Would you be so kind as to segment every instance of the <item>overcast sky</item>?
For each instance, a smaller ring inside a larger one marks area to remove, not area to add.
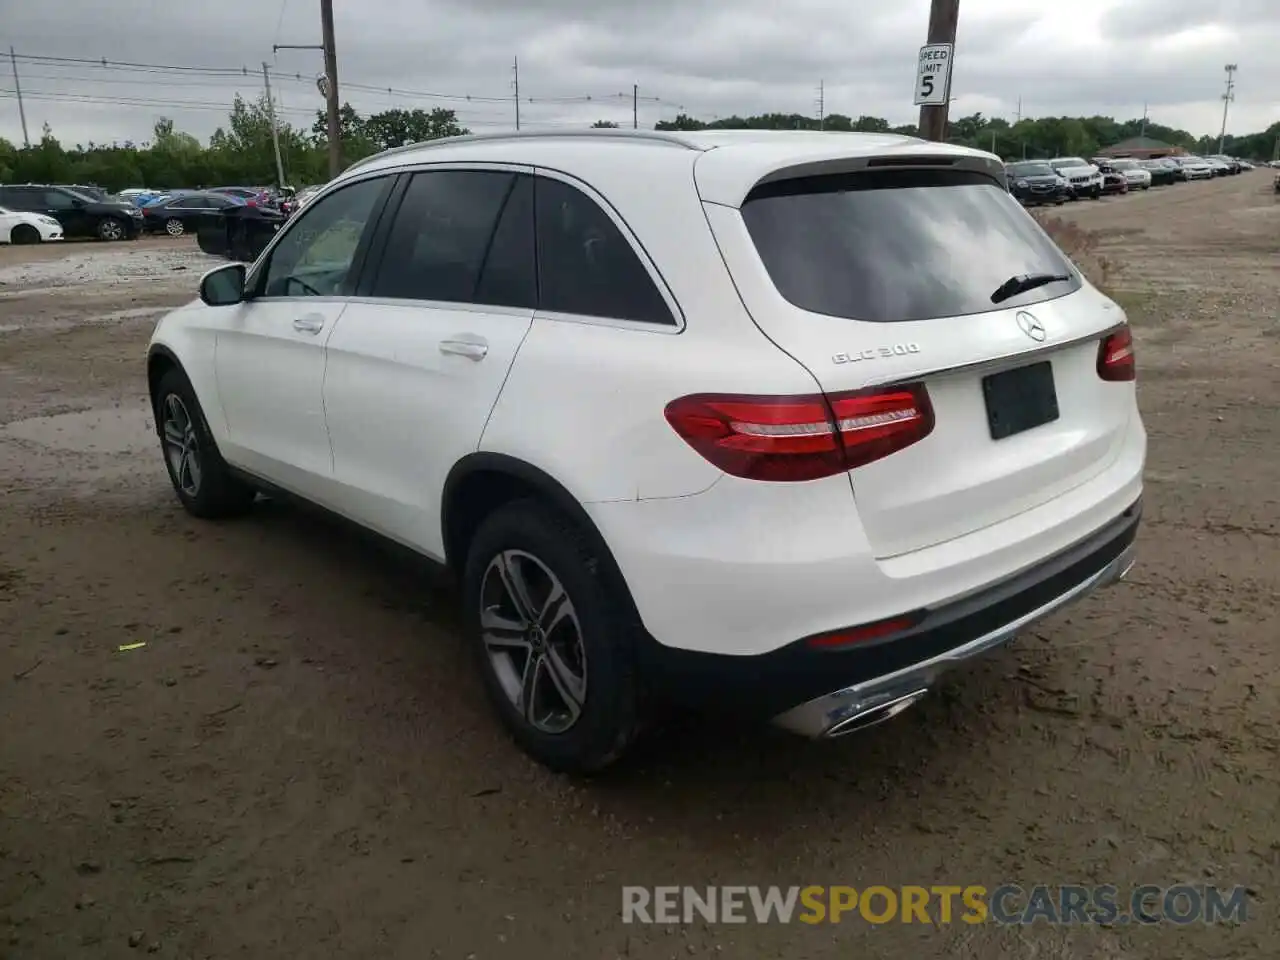
[[[631,124],[633,83],[639,86],[639,123],[647,126],[682,111],[703,119],[771,111],[817,115],[819,83],[824,83],[826,112],[883,116],[895,124],[912,121],[916,58],[927,27],[928,0],[386,0],[335,0],[341,95],[363,112],[399,107],[450,106],[473,131],[512,126],[513,59],[518,56],[522,121],[529,125],[587,124],[599,118]],[[1219,132],[1227,62],[1240,65],[1227,131],[1253,133],[1280,119],[1280,0],[963,0],[955,61],[953,116],[979,112],[1013,118],[1020,97],[1023,115],[1141,115],[1146,102],[1151,120],[1203,134]],[[221,0],[205,5],[187,0],[0,0],[0,44],[15,46],[32,139],[46,121],[64,143],[147,138],[161,115],[203,139],[223,121],[233,93],[259,94],[263,59],[270,63],[285,120],[308,128],[322,102],[314,82],[323,64],[318,50],[272,51],[272,44],[319,43],[319,0]],[[19,142],[22,134],[12,75],[6,63],[0,71],[0,136]],[[24,59],[35,57],[178,65],[226,72],[172,72]]]

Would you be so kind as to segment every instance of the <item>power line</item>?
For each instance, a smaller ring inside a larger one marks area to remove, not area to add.
[[[243,79],[256,86],[258,70],[247,67],[206,67],[100,59],[53,57],[40,55],[16,54],[15,60],[57,68],[61,65],[83,69],[90,66],[94,71],[137,72],[146,74],[167,73],[209,76],[211,86],[215,84],[212,78],[220,78],[224,83]],[[427,100],[510,104],[517,98],[513,95],[497,96],[415,90],[387,85],[345,81],[342,88]],[[615,96],[629,98],[630,94],[614,94],[565,96],[561,97],[519,97],[521,103],[586,103],[609,99]],[[314,87],[316,77],[297,72],[284,72],[277,68],[270,71],[273,80],[302,83]],[[68,77],[67,79],[100,82],[106,78]],[[658,102],[660,98],[647,97],[640,100],[647,102]],[[130,81],[114,79],[110,82],[125,83]],[[62,79],[49,75],[46,79]],[[139,84],[151,82],[139,80]]]

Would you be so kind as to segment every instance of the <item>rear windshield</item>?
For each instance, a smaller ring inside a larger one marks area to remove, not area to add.
[[[1012,277],[1024,274],[1070,274],[1071,280],[1049,283],[1002,301],[999,310],[1053,299],[1077,290],[1082,285],[1070,263],[1018,202],[987,176],[959,171],[882,171],[796,179],[767,184],[754,190],[742,207],[744,222],[778,292],[794,306],[819,314],[875,322],[910,321],[994,311],[991,294]]]

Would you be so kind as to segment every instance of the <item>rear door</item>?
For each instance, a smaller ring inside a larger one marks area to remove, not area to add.
[[[707,203],[708,216],[749,311],[766,336],[808,368],[827,395],[904,381],[924,383],[933,409],[934,428],[922,441],[853,470],[850,477],[860,518],[878,557],[894,556],[951,539],[1024,512],[1099,474],[1116,455],[1133,407],[1133,384],[1104,382],[1096,370],[1100,338],[1124,318],[1116,306],[1092,288],[1009,193],[984,174],[953,169],[890,169],[776,181],[754,189],[739,209]],[[1012,295],[995,293],[1013,277],[1038,274],[1063,277]]]
[[[333,453],[334,474],[351,518],[442,560],[441,500],[446,476],[456,462],[475,449],[531,322],[537,297],[534,245],[533,187],[529,169],[489,167],[424,170],[410,175],[389,229],[373,247],[358,292],[328,341],[323,400]]]

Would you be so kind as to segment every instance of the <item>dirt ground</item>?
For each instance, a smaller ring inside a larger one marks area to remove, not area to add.
[[[548,774],[517,753],[490,716],[456,633],[456,596],[428,570],[305,510],[265,503],[249,519],[216,526],[187,518],[170,491],[144,407],[143,347],[158,312],[191,298],[202,259],[185,244],[146,239],[105,279],[93,258],[124,255],[93,245],[0,250],[0,958],[330,958],[896,957],[1250,959],[1276,955],[1280,852],[1280,618],[1280,388],[1277,384],[1280,210],[1262,173],[1066,207],[1062,216],[1093,232],[1138,335],[1141,401],[1151,439],[1145,523],[1132,579],[1038,626],[890,724],[833,743],[813,744],[771,731],[699,728],[663,732],[614,775],[585,785]],[[1035,927],[951,924],[623,925],[622,885],[997,884],[1247,884],[1250,916],[1242,925]]]

